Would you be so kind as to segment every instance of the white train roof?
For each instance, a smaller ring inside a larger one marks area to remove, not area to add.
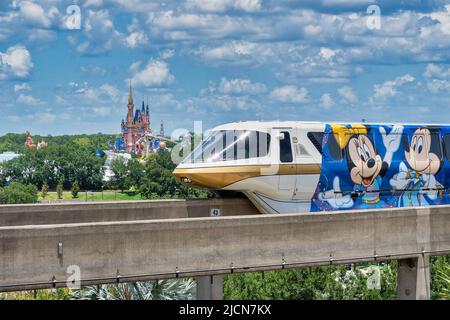
[[[236,122],[220,125],[212,129],[213,131],[224,130],[234,130],[238,129],[249,130],[268,129],[273,128],[290,128],[305,127],[317,129],[322,129],[325,123],[320,122],[294,121],[243,121],[239,122]]]
[[[369,125],[397,125],[420,126],[428,126],[432,127],[441,126],[450,126],[449,124],[425,123],[380,123],[346,122],[330,122],[308,121],[239,121],[220,125],[213,128],[212,131],[227,130],[265,130],[273,128],[307,128],[311,130],[323,130],[326,123],[327,124],[345,124],[362,125],[360,124]]]

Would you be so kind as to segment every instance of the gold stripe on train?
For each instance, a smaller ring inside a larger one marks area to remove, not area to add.
[[[199,168],[190,168],[186,169],[180,168],[175,169],[173,173],[178,180],[183,183],[182,178],[187,178],[192,180],[192,185],[209,188],[223,188],[229,185],[248,178],[269,175],[295,175],[320,174],[321,170],[321,164],[282,164],[280,165],[252,165],[230,166]]]

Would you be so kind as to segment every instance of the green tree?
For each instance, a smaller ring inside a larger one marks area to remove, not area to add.
[[[94,149],[99,148],[103,150],[107,148],[110,137],[110,135],[98,133],[99,134],[89,134],[52,136],[50,135],[46,136],[34,135],[33,138],[36,143],[44,139],[49,145],[49,147],[56,146],[56,147],[63,146],[71,146],[75,149],[82,147],[84,149]],[[0,137],[0,153],[6,151],[12,151],[20,153],[23,153],[27,150],[24,145],[25,139],[25,133],[17,134],[10,133]]]
[[[450,265],[445,265],[439,272],[438,276],[443,283],[444,284],[442,289],[439,295],[439,297],[446,300],[450,300]]]
[[[80,187],[77,181],[75,181],[72,185],[71,189],[72,197],[73,198],[75,199],[78,198],[78,194],[80,189]]]
[[[41,194],[42,198],[45,199],[47,197],[48,193],[48,185],[46,181],[44,179],[43,185],[42,183]]]
[[[26,185],[14,182],[9,185],[5,187],[0,189],[0,204],[11,204],[32,203],[36,203],[38,199],[38,191],[36,187],[32,185],[28,184]]]
[[[431,299],[450,299],[450,255],[445,256],[435,256],[430,258],[430,263],[431,285]]]
[[[64,181],[63,178],[60,178],[58,183],[56,187],[57,197],[59,199],[63,199],[63,193],[64,189],[63,182]]]
[[[137,159],[133,159],[133,160],[127,162],[127,171],[126,184],[127,188],[134,188],[138,189],[140,185],[141,180],[144,175],[144,165],[138,160]]]
[[[367,285],[367,276],[362,272],[360,268],[355,268],[348,270],[343,266],[332,266],[285,270],[279,271],[272,271],[263,273],[248,273],[226,276],[224,286],[224,295],[225,299],[290,299],[315,300],[330,299],[334,300],[351,299],[394,299],[396,290],[396,267],[389,264],[380,265],[381,275],[381,289],[369,289]]]
[[[68,288],[59,288],[55,290],[43,289],[33,290],[21,291],[6,293],[0,293],[0,300],[68,300],[72,298],[72,290]]]
[[[63,136],[58,138],[52,137],[52,141],[47,148],[38,150],[24,149],[20,151],[21,156],[12,160],[0,164],[0,184],[10,180],[26,184],[33,184],[41,188],[45,180],[50,189],[54,189],[58,183],[59,177],[64,176],[64,188],[69,189],[76,180],[82,188],[88,190],[100,190],[102,185],[104,159],[96,157],[94,143],[87,143],[83,137],[81,145],[74,143],[72,138],[68,136]]]
[[[162,150],[157,154],[150,156],[145,165],[145,168],[143,176],[140,182],[139,190],[142,196],[149,199],[162,197],[169,198],[175,197],[176,198],[191,198],[206,197],[206,192],[202,190],[190,188],[187,188],[179,184],[173,175],[173,170],[175,169],[175,165],[171,159],[170,152],[167,150]]]
[[[118,158],[118,159],[113,160],[111,164],[111,169],[114,174],[114,175],[111,180],[112,185],[116,188],[121,190],[122,192],[127,188],[128,176],[128,171],[127,160],[126,160],[122,158]]]

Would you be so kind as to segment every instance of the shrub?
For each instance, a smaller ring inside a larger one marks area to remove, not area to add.
[[[63,197],[63,181],[64,180],[60,179],[56,187],[57,197],[58,199],[62,199]]]
[[[44,181],[44,182],[41,189],[41,195],[44,200],[48,194],[48,185],[46,181]]]
[[[76,199],[77,197],[78,199],[78,195],[80,188],[80,187],[77,181],[75,181],[72,185],[71,191],[72,195],[72,198]]]
[[[14,182],[10,185],[0,189],[0,204],[11,204],[32,203],[36,203],[38,199],[38,191],[36,186],[28,184],[27,185]]]

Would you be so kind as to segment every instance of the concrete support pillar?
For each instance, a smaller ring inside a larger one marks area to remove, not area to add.
[[[197,284],[197,300],[223,300],[223,275],[215,275],[213,276],[202,276],[196,278]]]
[[[397,299],[402,300],[425,300],[430,299],[430,279],[429,260],[429,256],[425,255],[422,255],[414,258],[399,260],[397,280]]]

